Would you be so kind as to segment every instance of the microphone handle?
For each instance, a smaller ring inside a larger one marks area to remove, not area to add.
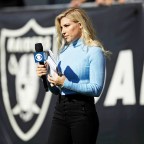
[[[46,75],[42,75],[41,78],[43,82],[44,87],[46,92],[48,91],[48,83]],[[44,65],[44,62],[39,62],[40,65]]]

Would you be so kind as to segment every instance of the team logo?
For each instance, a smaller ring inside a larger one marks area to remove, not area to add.
[[[43,86],[40,85],[40,79],[36,75],[36,65],[34,59],[35,43],[39,42],[43,44],[44,50],[51,49],[54,51],[56,50],[54,43],[52,43],[55,35],[55,27],[43,28],[32,18],[26,25],[21,28],[16,30],[4,29],[1,30],[1,73],[2,95],[3,99],[5,108],[11,125],[17,136],[24,141],[27,141],[34,137],[40,128],[44,120],[48,110],[51,99],[51,93],[49,92],[45,93],[44,89],[42,90]],[[39,60],[42,58],[40,54],[35,57]],[[26,124],[31,123],[31,126]],[[26,125],[25,127],[22,125]]]

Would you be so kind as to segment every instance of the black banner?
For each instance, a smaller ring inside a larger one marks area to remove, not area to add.
[[[51,49],[55,54],[57,50],[56,43],[56,36],[54,24],[54,19],[63,9],[31,9],[23,8],[25,9],[11,10],[0,10],[0,72],[1,74],[0,79],[1,83],[0,92],[0,144],[46,144],[48,137],[55,105],[56,97],[49,92],[45,93],[42,82],[36,75],[36,66],[33,55],[35,43],[39,42],[43,44],[44,50]],[[98,39],[102,42],[105,48],[113,52],[111,59],[107,61],[107,77],[103,93],[99,98],[95,98],[97,111],[99,116],[100,123],[100,127],[97,144],[144,144],[144,127],[143,123],[144,119],[144,71],[143,62],[144,58],[143,35],[144,31],[143,22],[143,11],[142,4],[114,5],[110,7],[90,7],[85,9],[90,17],[96,30]]]

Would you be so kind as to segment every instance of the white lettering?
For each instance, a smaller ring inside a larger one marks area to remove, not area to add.
[[[133,60],[132,51],[130,50],[122,50],[124,51],[120,51],[115,68],[113,76],[107,93],[105,103],[104,101],[104,106],[112,106],[116,105],[118,99],[121,99],[124,105],[132,105],[136,104],[135,93],[134,79],[133,66]]]
[[[16,52],[14,53],[21,52],[34,52],[35,50],[35,43],[42,43],[43,45],[44,50],[50,49],[52,45],[51,38],[51,36],[44,36],[46,37],[38,36],[35,36],[31,37],[22,37],[14,38],[12,37],[8,38],[7,47],[7,51],[10,52]]]

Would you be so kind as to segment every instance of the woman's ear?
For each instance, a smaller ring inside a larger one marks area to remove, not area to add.
[[[81,29],[83,28],[81,23],[79,21],[78,24],[79,24]]]

